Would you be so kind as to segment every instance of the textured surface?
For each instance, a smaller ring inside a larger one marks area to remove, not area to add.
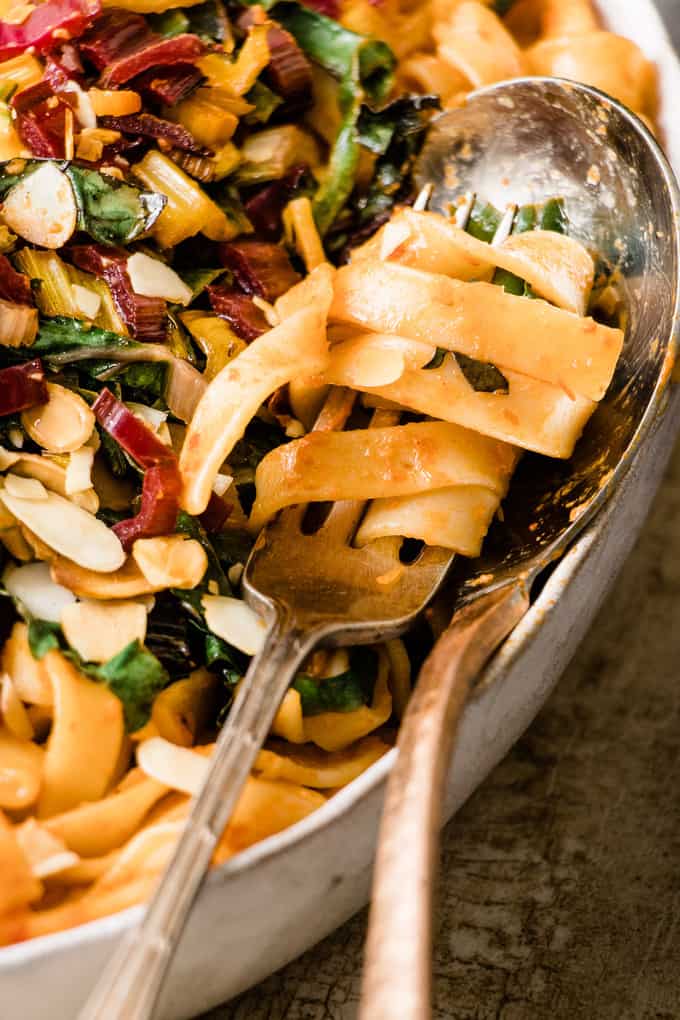
[[[616,587],[551,700],[524,737],[445,830],[435,969],[436,987],[435,1020],[676,1020],[680,1015],[680,797],[676,783],[680,766],[680,524],[680,447],[647,526]],[[365,919],[364,911],[313,950],[237,1000],[206,1015],[205,1020],[355,1020]],[[680,46],[680,0],[659,0],[662,8]]]

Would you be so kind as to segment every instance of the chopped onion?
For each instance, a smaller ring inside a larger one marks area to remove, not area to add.
[[[9,594],[19,602],[32,617],[58,623],[65,607],[76,601],[75,597],[69,590],[54,582],[51,577],[49,564],[37,561],[20,566],[11,565],[6,568],[3,575],[3,583]]]
[[[266,634],[266,623],[242,600],[226,596],[205,595],[202,600],[207,625],[214,633],[246,654],[254,655],[262,648]]]
[[[134,293],[148,297],[158,297],[173,303],[188,305],[192,298],[192,290],[179,276],[174,270],[162,262],[138,251],[128,259],[127,268]]]
[[[140,768],[146,775],[170,788],[193,796],[200,790],[209,769],[209,760],[204,756],[189,748],[179,746],[161,737],[153,737],[140,743],[137,749],[137,761]]]

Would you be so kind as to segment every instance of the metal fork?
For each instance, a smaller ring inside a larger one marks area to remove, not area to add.
[[[243,583],[246,600],[263,615],[270,626],[262,649],[253,659],[218,738],[208,774],[172,858],[141,923],[122,942],[81,1013],[80,1020],[147,1020],[152,1014],[167,971],[216,846],[228,822],[282,700],[298,668],[314,648],[369,644],[402,635],[434,597],[446,576],[454,555],[449,550],[427,546],[411,564],[399,560],[400,541],[380,540],[360,549],[350,545],[364,509],[362,501],[334,502],[320,529],[308,535],[302,528],[307,506],[288,508],[261,532],[244,571]],[[332,388],[314,426],[314,431],[342,430],[352,410],[357,393],[343,388]],[[510,234],[517,206],[508,206],[492,242],[498,244]],[[401,416],[398,411],[376,409],[370,427],[395,425]],[[477,197],[469,191],[456,211],[456,223],[465,227]],[[424,189],[418,206],[425,207],[430,189]],[[506,634],[515,622],[513,616],[505,628]]]

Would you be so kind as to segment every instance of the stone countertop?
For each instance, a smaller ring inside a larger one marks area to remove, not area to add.
[[[680,446],[642,537],[589,634],[545,708],[523,738],[445,830],[435,960],[435,1020],[678,1020],[680,1013],[680,792],[680,517]],[[362,912],[321,944],[237,1000],[206,1014],[203,1020],[355,1020],[366,911]],[[680,0],[659,1],[680,45]]]

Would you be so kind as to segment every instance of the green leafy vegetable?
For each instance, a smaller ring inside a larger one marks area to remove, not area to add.
[[[494,0],[492,7],[495,13],[502,17],[506,15],[515,4],[516,0]]]
[[[59,624],[41,619],[31,619],[28,623],[28,642],[31,653],[35,659],[41,660],[49,651],[60,648],[61,644],[60,640],[61,630]]]
[[[100,667],[89,667],[87,671],[94,678],[106,684],[122,702],[128,731],[133,732],[145,725],[149,718],[153,700],[169,681],[168,673],[157,658],[136,639]]]
[[[184,11],[177,9],[173,9],[160,13],[146,16],[153,30],[165,38],[171,38],[186,33],[190,31],[190,23],[189,19]]]
[[[188,22],[188,31],[197,35],[206,42],[215,42],[222,43],[226,37],[230,26],[221,0],[207,0],[207,2],[186,9],[182,12]]]
[[[65,170],[72,184],[78,208],[78,226],[95,240],[106,245],[128,244],[151,228],[167,203],[166,196],[153,192],[143,192],[135,186],[101,174],[96,171],[70,165]]]
[[[49,651],[57,649],[81,671],[93,680],[106,684],[122,702],[127,730],[133,732],[143,726],[149,719],[152,703],[155,697],[169,681],[169,675],[157,657],[136,639],[102,665],[85,662],[67,642],[59,625],[45,620],[33,619],[28,622],[28,641],[32,655],[37,659],[42,659]]]
[[[425,370],[440,368],[449,352],[446,348],[437,347],[436,351],[433,357],[423,368]]]
[[[164,395],[166,386],[167,363],[157,362],[136,362],[125,366],[116,376],[116,380],[126,388],[126,399],[153,405],[157,404]]]
[[[457,352],[455,356],[461,370],[467,381],[475,392],[496,393],[508,394],[509,390],[509,384],[507,379],[494,364],[479,361]]]
[[[180,274],[183,280],[192,290],[192,302],[210,285],[225,274],[226,270],[224,268],[208,269],[210,268],[202,269],[193,269],[182,270]]]
[[[200,594],[201,598],[209,582],[213,581],[217,584],[220,594],[227,595],[233,595],[232,589],[213,546],[205,530],[198,519],[188,514],[184,511],[180,511],[176,522],[176,533],[182,534],[195,540],[201,544],[208,558],[208,567],[202,581]]]
[[[492,241],[502,219],[502,214],[491,204],[476,200],[471,212],[466,228],[467,233],[479,240],[488,243]]]
[[[350,712],[372,702],[377,666],[377,655],[370,649],[354,648],[350,656],[350,669],[338,675],[321,679],[303,674],[299,674],[291,685],[300,695],[303,715],[310,716],[326,712]]]
[[[392,89],[396,59],[389,46],[382,41],[352,32],[333,19],[298,3],[286,2],[275,5],[273,17],[291,33],[308,57],[342,82],[350,80],[360,89],[369,103],[376,104],[385,99]]]
[[[37,338],[29,350],[48,357],[74,350],[86,348],[92,352],[92,356],[96,356],[97,350],[123,349],[141,347],[138,343],[120,335],[91,325],[83,320],[65,317],[42,318]]]
[[[263,124],[268,122],[275,111],[283,102],[282,98],[265,84],[258,80],[246,94],[245,99],[255,108],[244,117],[245,124]]]

